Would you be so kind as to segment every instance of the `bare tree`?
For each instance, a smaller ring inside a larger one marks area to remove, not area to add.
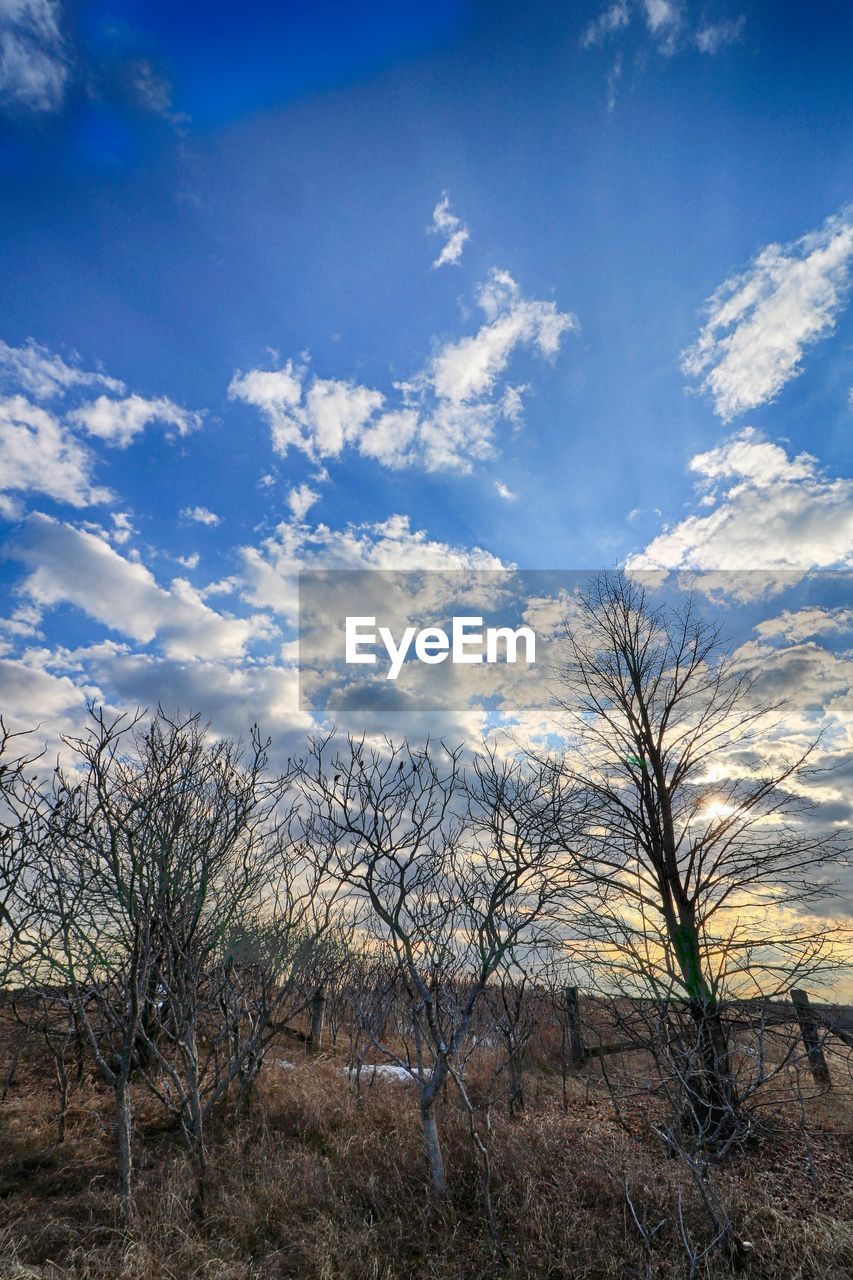
[[[26,732],[12,732],[0,715],[0,990],[4,990],[12,984],[29,978],[32,955],[28,927],[34,918],[35,904],[31,891],[33,871],[38,850],[44,837],[44,829],[50,818],[50,807],[44,803],[39,768],[41,754],[28,749],[26,744],[31,735]]]
[[[464,1081],[464,1049],[478,1002],[490,979],[514,952],[533,947],[548,911],[566,892],[569,865],[564,842],[575,824],[574,795],[549,765],[532,772],[522,760],[502,761],[492,754],[475,759],[468,778],[463,778],[459,751],[429,744],[418,750],[385,742],[380,749],[351,738],[341,746],[331,738],[314,740],[299,773],[305,804],[305,838],[333,875],[371,909],[368,926],[394,986],[402,993],[407,1015],[396,1043],[388,1041],[388,1001],[380,1001],[370,1033],[374,1049],[410,1072],[417,1085],[432,1197],[444,1198],[447,1185],[436,1114],[436,1098],[450,1077],[471,1114]]]
[[[566,623],[567,660],[563,673],[562,708],[569,714],[577,772],[598,813],[587,834],[588,868],[599,887],[604,960],[659,1000],[685,1000],[701,1046],[692,1079],[693,1110],[706,1139],[725,1141],[740,1107],[720,1003],[725,996],[763,978],[777,981],[794,954],[799,964],[814,950],[811,932],[779,928],[775,908],[806,903],[827,892],[825,869],[839,851],[834,837],[801,821],[808,804],[794,793],[809,758],[809,750],[781,762],[765,758],[769,721],[777,709],[758,699],[755,673],[741,670],[722,641],[719,627],[702,617],[693,596],[676,605],[655,605],[642,584],[620,573],[601,575],[580,596]]]
[[[168,1068],[174,1089],[181,1083],[179,1112],[182,1129],[197,1162],[200,1184],[204,1173],[201,1040],[206,1031],[198,1022],[202,990],[210,990],[209,959],[224,948],[237,919],[258,902],[266,882],[269,824],[284,783],[266,778],[266,747],[255,728],[248,749],[236,742],[212,739],[197,716],[170,719],[161,710],[144,729],[138,716],[110,719],[93,710],[88,733],[67,743],[73,757],[69,767],[56,773],[51,796],[52,831],[42,844],[40,874],[42,961],[58,974],[100,1074],[115,1090],[120,1212],[125,1220],[130,1212],[132,1119],[130,1080],[135,1071],[148,1067]]]
[[[411,1014],[414,1054],[404,1058],[380,1037],[384,1028],[371,1027],[376,1049],[410,1070],[417,1083],[431,1191],[436,1200],[446,1196],[447,1184],[436,1116],[436,1098],[448,1075],[447,1058],[455,1046],[448,1034],[441,998],[446,991],[445,975],[461,906],[454,885],[458,823],[453,820],[452,802],[459,788],[459,751],[435,751],[428,745],[420,752],[387,744],[383,752],[351,738],[341,748],[330,738],[311,740],[308,757],[301,763],[300,779],[305,805],[305,838],[317,862],[370,906],[369,925],[405,991]]]

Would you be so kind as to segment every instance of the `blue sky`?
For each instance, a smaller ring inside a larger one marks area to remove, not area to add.
[[[0,697],[13,717],[72,726],[87,695],[121,705],[165,701],[197,706],[230,729],[259,717],[282,733],[306,727],[294,700],[294,574],[300,566],[577,569],[629,564],[664,568],[801,570],[850,568],[853,552],[850,269],[853,262],[853,100],[849,78],[853,25],[850,5],[633,0],[581,3],[292,4],[233,6],[4,0],[0,5],[0,373],[0,529],[4,541]]]

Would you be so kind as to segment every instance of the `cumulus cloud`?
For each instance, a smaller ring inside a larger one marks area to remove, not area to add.
[[[209,509],[203,506],[199,505],[183,508],[180,513],[182,518],[208,526],[217,526],[220,522],[220,517],[215,513]]]
[[[323,523],[313,527],[294,521],[281,523],[273,535],[258,546],[245,546],[241,552],[243,564],[239,580],[244,599],[252,606],[269,609],[294,622],[298,611],[297,577],[301,569],[396,570],[438,571],[449,573],[461,571],[499,570],[505,567],[497,557],[479,547],[468,548],[429,538],[425,531],[413,529],[408,515],[396,514],[383,521],[348,525],[343,529],[334,529]]]
[[[179,435],[185,435],[202,425],[203,413],[185,410],[166,397],[148,399],[134,394],[118,401],[103,395],[68,414],[69,421],[109,444],[124,449],[150,424],[157,423],[175,428]]]
[[[236,736],[245,735],[252,722],[260,723],[263,731],[273,735],[273,759],[283,766],[287,755],[292,754],[304,744],[304,732],[313,726],[312,717],[298,706],[298,671],[295,663],[239,664],[211,659],[200,659],[190,664],[159,655],[128,652],[120,645],[104,644],[79,654],[78,660],[85,671],[103,687],[109,690],[119,705],[196,709],[211,720],[216,732]]]
[[[129,541],[136,531],[130,512],[111,512],[112,529],[109,536],[116,545],[123,545]]]
[[[320,493],[305,482],[290,491],[288,495],[288,505],[293,516],[298,521],[303,520],[312,506],[320,499]]]
[[[699,506],[708,514],[691,514],[653,539],[643,552],[628,558],[629,569],[757,570],[802,572],[814,568],[849,567],[853,564],[853,480],[825,475],[812,456],[804,452],[791,459],[781,446],[764,440],[754,429],[747,429],[710,451],[693,457],[690,466],[698,481]]]
[[[65,733],[78,728],[87,696],[116,707],[155,706],[193,708],[211,717],[217,732],[240,733],[255,719],[275,735],[281,758],[299,747],[299,735],[314,724],[313,714],[298,704],[299,683],[334,679],[323,663],[296,668],[298,642],[283,640],[298,614],[298,573],[313,568],[416,570],[395,593],[387,573],[369,574],[377,612],[412,607],[412,590],[421,606],[447,598],[462,576],[477,588],[481,569],[504,570],[499,560],[485,551],[433,540],[404,516],[337,529],[291,519],[258,547],[243,547],[241,571],[220,588],[241,601],[246,617],[232,617],[209,606],[217,587],[195,590],[181,577],[162,585],[140,561],[127,559],[108,543],[107,536],[38,515],[30,517],[9,551],[25,567],[25,576],[17,589],[21,604],[4,628],[10,642],[26,646],[16,658],[0,647],[0,692],[5,710],[22,720],[41,708]],[[36,645],[32,639],[46,612],[58,604],[80,609],[110,632],[74,649]],[[468,708],[468,690],[457,688],[439,702],[430,721],[413,717],[405,726],[415,732],[448,729],[456,739],[480,730],[483,708]],[[343,725],[352,723],[344,689],[336,714]],[[388,728],[385,711],[378,706],[375,732]],[[354,723],[369,728],[370,717],[360,711]],[[479,608],[492,607],[493,593],[490,587]]]
[[[35,736],[40,748],[46,741],[53,750],[60,745],[60,734],[78,730],[85,714],[87,696],[97,696],[99,691],[90,684],[65,674],[59,675],[45,669],[45,654],[41,652],[26,657],[0,659],[0,704],[4,709],[4,719],[11,730],[24,732],[42,730]]]
[[[236,373],[229,386],[229,397],[253,405],[263,413],[270,426],[274,450],[283,455],[293,446],[313,458],[338,457],[345,445],[354,443],[371,417],[385,400],[381,393],[344,380],[316,378],[307,381],[307,369],[289,360],[281,370],[252,370],[245,374]]]
[[[695,344],[682,353],[682,368],[687,375],[701,379],[699,388],[711,394],[717,414],[725,421],[774,398],[788,381],[799,373],[805,349],[830,334],[847,297],[853,261],[853,209],[845,209],[818,229],[786,245],[772,244],[763,249],[747,268],[727,279],[707,302],[707,319]]]
[[[167,589],[159,586],[150,570],[141,563],[124,558],[101,537],[38,513],[29,517],[19,538],[11,544],[9,554],[30,570],[19,590],[27,600],[42,609],[70,603],[112,630],[145,645],[156,640],[167,657],[180,661],[241,656],[250,640],[269,632],[265,619],[229,617],[210,608],[186,579],[175,578]]]
[[[93,460],[89,452],[62,424],[55,415],[20,394],[0,400],[0,452],[4,461],[0,474],[0,489],[5,491],[36,492],[78,508],[109,501],[112,495],[109,489],[95,485],[92,478]],[[13,507],[7,507],[7,515],[13,516],[15,512]]]
[[[796,610],[786,610],[775,617],[761,621],[754,630],[761,640],[770,640],[780,637],[787,639],[789,643],[797,643],[823,635],[843,634],[853,631],[853,609],[840,607],[809,606]]]
[[[799,791],[823,792],[821,800],[835,799],[844,801],[844,816],[849,822],[851,815],[849,779],[853,757],[853,693],[851,689],[851,651],[832,643],[831,633],[849,629],[849,625],[835,625],[836,610],[810,607],[790,610],[762,621],[755,629],[755,637],[735,650],[735,662],[756,674],[758,699],[769,704],[784,702],[784,718],[768,737],[768,748],[773,738],[797,742],[801,750],[813,743],[820,732],[821,750],[811,761],[814,772],[798,782]],[[834,619],[829,628],[818,626],[818,631],[812,635],[817,613]],[[821,643],[815,635],[831,635],[828,643]]]
[[[515,501],[517,496],[515,492],[511,491],[508,486],[499,480],[495,480],[494,485],[499,497],[506,501]]]
[[[578,330],[576,316],[559,310],[554,302],[526,298],[513,278],[505,271],[494,270],[476,293],[485,320],[473,335],[442,344],[428,363],[408,381],[395,384],[393,401],[381,392],[350,381],[312,376],[305,365],[289,361],[277,370],[253,370],[234,373],[228,395],[258,408],[269,424],[274,448],[283,455],[293,446],[315,460],[338,457],[349,446],[391,468],[420,465],[429,470],[470,470],[473,462],[493,454],[495,429],[501,420],[519,421],[523,388],[503,383],[512,357],[523,348],[547,359],[557,355],[564,334]]]
[[[445,242],[438,256],[432,264],[433,268],[438,268],[444,265],[455,264],[460,261],[464,246],[470,235],[469,230],[459,217],[451,212],[448,193],[444,192],[433,210],[432,221],[430,228],[431,233],[445,237]]]
[[[4,0],[0,7],[0,109],[7,113],[29,111],[38,114],[47,114],[60,109],[70,75],[67,51],[60,27],[60,6],[57,0]]]
[[[166,396],[150,399],[126,392],[125,383],[102,372],[84,370],[76,358],[67,361],[31,339],[16,348],[0,340],[0,388],[8,393],[0,399],[0,442],[4,464],[0,472],[0,516],[7,519],[18,518],[20,505],[8,496],[12,493],[37,492],[77,508],[109,501],[113,494],[105,487],[96,485],[92,479],[96,458],[82,437],[96,438],[111,446],[128,447],[150,423],[161,423],[181,436],[201,426],[204,414],[181,408]],[[93,389],[111,392],[79,403],[82,394]],[[67,400],[72,397],[79,402],[71,408]]]

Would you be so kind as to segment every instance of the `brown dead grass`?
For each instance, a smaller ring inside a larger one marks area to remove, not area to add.
[[[648,1128],[647,1103],[628,1100],[620,1122],[599,1079],[572,1078],[570,1113],[561,1111],[557,1078],[539,1063],[532,1072],[526,1113],[514,1121],[496,1114],[492,1141],[496,1214],[509,1261],[500,1262],[485,1230],[480,1207],[478,1169],[462,1115],[448,1098],[441,1117],[451,1189],[450,1203],[438,1212],[428,1203],[415,1097],[409,1089],[379,1081],[355,1097],[334,1063],[312,1059],[287,1072],[277,1068],[271,1055],[251,1117],[220,1116],[210,1135],[211,1178],[208,1211],[203,1223],[192,1216],[192,1184],[180,1143],[149,1096],[138,1095],[135,1221],[126,1233],[115,1227],[114,1171],[109,1090],[88,1079],[72,1091],[66,1142],[55,1144],[55,1097],[48,1072],[25,1063],[0,1112],[0,1278],[14,1280],[286,1280],[600,1280],[682,1280],[688,1273],[675,1218],[680,1187],[690,1234],[702,1243],[710,1234],[695,1191],[677,1161],[666,1158]],[[730,1159],[717,1175],[728,1207],[742,1236],[754,1245],[747,1274],[755,1280],[849,1280],[853,1275],[851,1104],[843,1090],[812,1104],[808,1137],[793,1110],[770,1121],[754,1149]],[[626,1178],[638,1213],[650,1226],[662,1221],[648,1271],[625,1201]],[[718,1252],[699,1271],[705,1277],[731,1275]]]

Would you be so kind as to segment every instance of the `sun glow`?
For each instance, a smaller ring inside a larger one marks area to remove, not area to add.
[[[710,821],[715,821],[727,818],[731,816],[735,813],[735,807],[719,799],[713,799],[702,805],[700,812],[701,816]]]

